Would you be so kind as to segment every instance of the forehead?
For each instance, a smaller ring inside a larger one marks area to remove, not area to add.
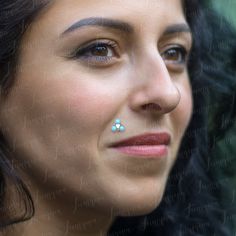
[[[186,21],[183,13],[181,0],[109,0],[57,0],[51,2],[48,7],[44,9],[43,13],[35,20],[34,25],[38,25],[38,30],[42,26],[47,36],[53,32],[58,35],[59,35],[72,24],[82,18],[97,17],[120,19],[131,23],[135,27],[139,27],[139,29],[147,29],[153,27],[163,29],[167,24],[182,23]]]

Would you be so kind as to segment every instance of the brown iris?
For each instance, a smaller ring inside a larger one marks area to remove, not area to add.
[[[91,49],[91,51],[92,55],[97,56],[107,56],[108,52],[108,50],[106,46],[95,46],[95,47]]]
[[[178,52],[176,49],[172,49],[168,50],[165,54],[165,59],[167,60],[174,61],[178,61],[181,59],[179,58],[180,56],[179,50]]]

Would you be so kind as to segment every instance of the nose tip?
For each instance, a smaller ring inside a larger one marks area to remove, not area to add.
[[[148,91],[144,93],[149,95],[148,99],[141,91],[140,94],[136,96],[138,97],[133,98],[132,102],[132,106],[134,110],[138,111],[138,110],[145,113],[151,113],[160,114],[158,115],[169,113],[175,109],[178,105],[180,101],[181,97],[181,95],[178,88],[177,87],[173,85],[173,88],[170,89],[164,88],[158,91],[152,90],[152,93]]]
[[[156,106],[154,107],[161,107],[158,110],[164,113],[168,113],[172,111],[176,108],[180,101],[181,97],[181,95],[178,88],[173,84],[171,84],[165,91],[163,87],[163,90],[159,92],[158,98],[155,102]]]

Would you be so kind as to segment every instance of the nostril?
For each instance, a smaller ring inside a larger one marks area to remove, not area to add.
[[[162,109],[160,105],[153,103],[148,103],[150,104],[146,104],[141,107],[146,110],[146,109],[155,110],[161,111]]]

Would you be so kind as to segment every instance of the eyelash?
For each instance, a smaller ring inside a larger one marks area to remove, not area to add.
[[[90,63],[101,63],[105,64],[109,62],[113,59],[114,59],[114,55],[110,56],[101,56],[89,55],[85,55],[91,53],[93,49],[99,48],[108,49],[108,50],[111,49],[117,58],[118,57],[119,57],[118,53],[116,51],[118,50],[118,46],[116,42],[107,40],[109,41],[100,41],[92,43],[86,46],[80,48],[76,50],[74,54],[73,53],[72,58],[77,59],[81,59],[86,61]]]
[[[108,40],[106,41],[98,41],[87,45],[77,49],[70,57],[77,60],[80,59],[94,65],[109,64],[114,58],[114,57],[118,58],[119,57],[119,53],[117,53],[118,47],[117,43],[113,41]],[[174,66],[184,66],[187,64],[187,60],[188,52],[182,45],[169,45],[172,47],[170,47],[164,51],[161,55],[165,61],[164,57],[169,55],[166,54],[168,53],[175,52],[180,53],[178,59],[179,60],[170,60],[166,59],[166,63],[169,65],[170,64],[174,64]],[[110,48],[112,50],[114,55],[110,56],[105,56],[87,55],[85,54],[90,54],[94,48],[95,50],[99,48],[107,49],[108,53]]]

